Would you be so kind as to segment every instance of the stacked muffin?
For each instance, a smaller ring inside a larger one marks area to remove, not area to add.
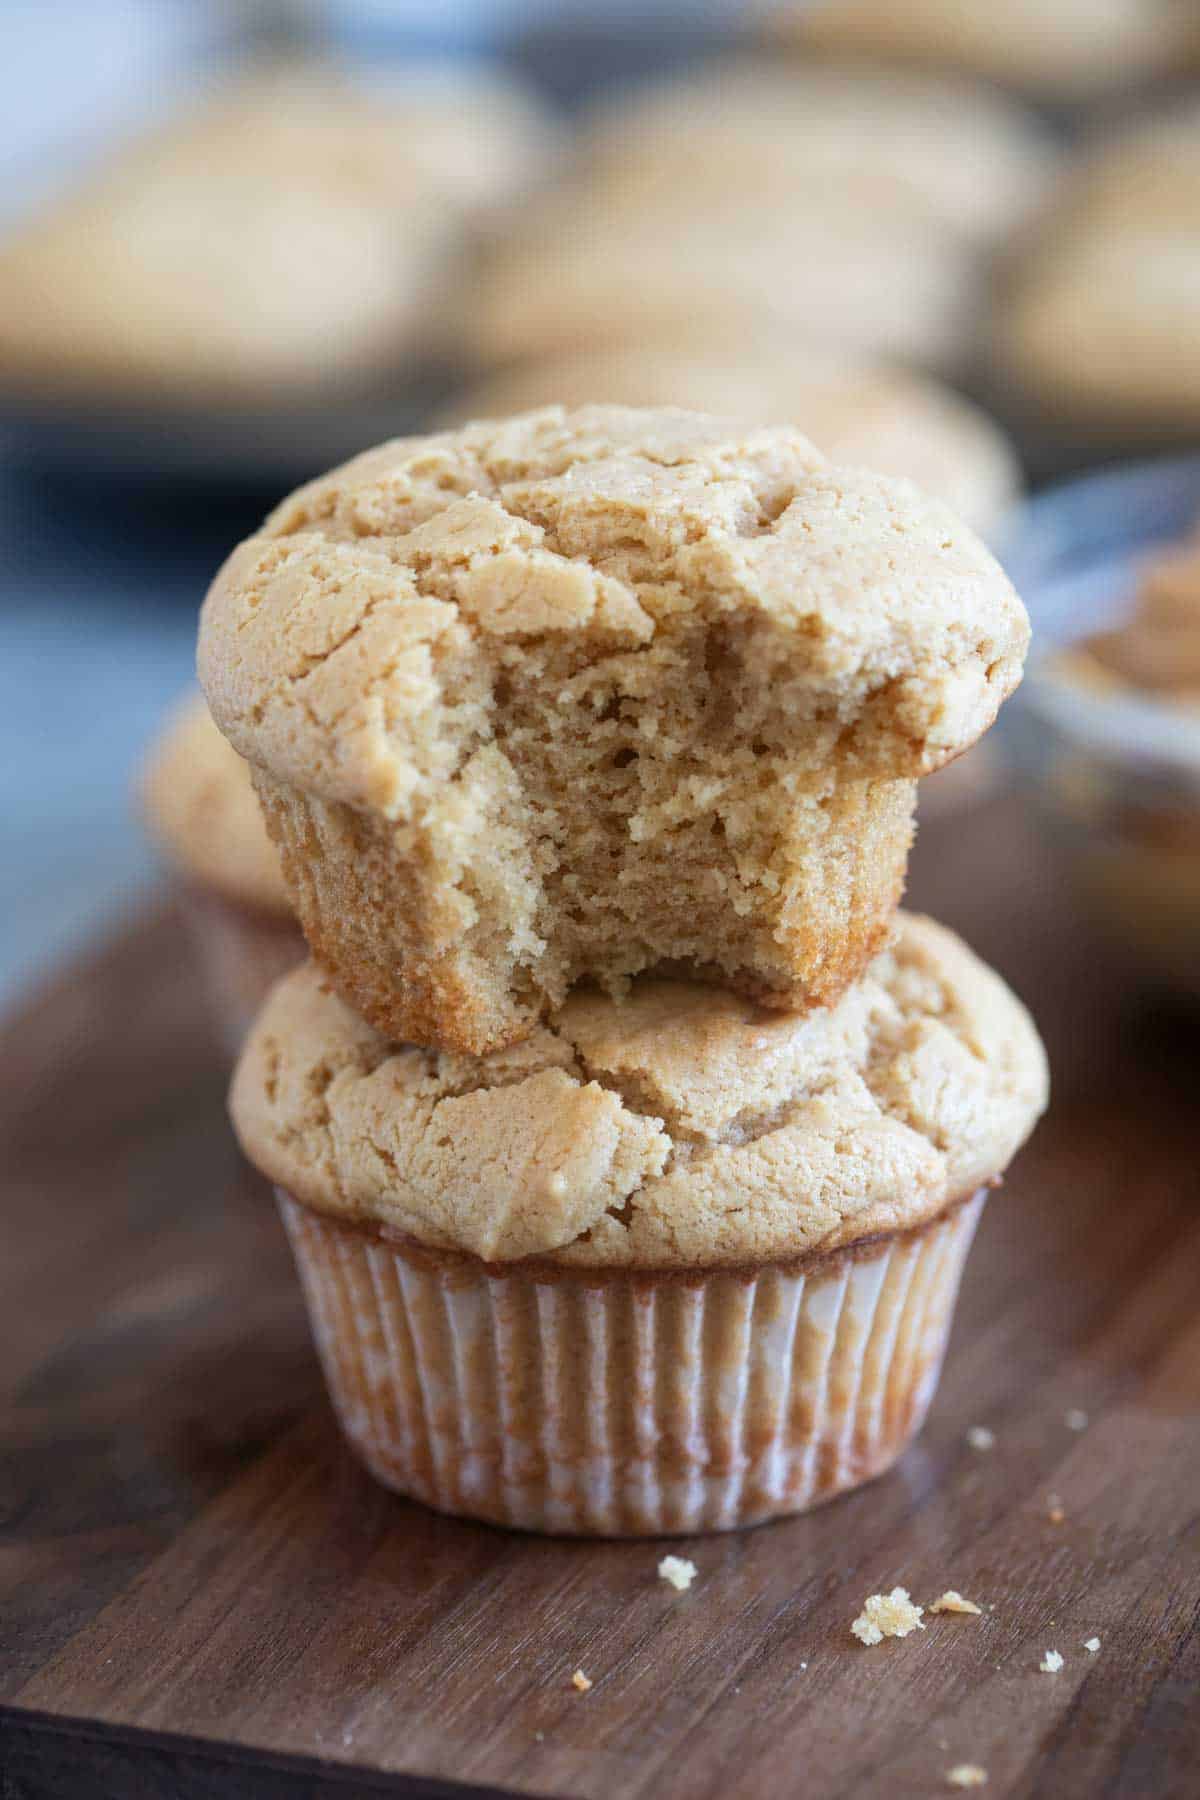
[[[936,1382],[961,1267],[983,1199],[1045,1104],[1045,1064],[1033,1024],[1001,982],[940,926],[898,913],[918,778],[968,747],[1018,680],[1029,626],[998,565],[949,511],[903,481],[832,466],[793,429],[748,430],[701,414],[595,407],[542,412],[382,446],[296,493],[224,565],[201,619],[200,674],[217,723],[249,763],[314,960],[277,986],[254,1027],[233,1083],[232,1114],[246,1153],[279,1185],[331,1391],[347,1435],[382,1481],[445,1509],[530,1528],[602,1533],[686,1531],[742,1524],[807,1506],[888,1466],[920,1423]]]

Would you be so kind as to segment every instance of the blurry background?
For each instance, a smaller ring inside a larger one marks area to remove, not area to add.
[[[1200,507],[1200,9],[1188,0],[815,0],[782,5],[521,3],[232,5],[189,0],[5,0],[0,16],[0,773],[6,845],[0,864],[0,1001],[122,907],[153,878],[154,863],[129,801],[130,778],[167,705],[190,682],[196,608],[221,557],[290,485],[386,435],[557,401],[675,402],[803,428],[832,455],[904,474],[945,495],[1008,559],[1047,648],[1005,733],[1021,776],[1119,933],[1131,896],[1165,895],[1150,934],[1171,972],[1195,978],[1200,927],[1200,551],[1155,562],[1155,547],[1188,538]],[[972,807],[1002,776],[990,746],[929,788],[930,807]],[[1099,464],[1111,471],[1060,492],[1057,483]]]

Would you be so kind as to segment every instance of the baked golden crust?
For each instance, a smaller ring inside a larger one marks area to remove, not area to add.
[[[295,494],[227,562],[204,605],[200,673],[220,728],[250,761],[306,934],[345,994],[388,1036],[480,1053],[521,1036],[584,975],[615,981],[663,962],[709,967],[735,986],[783,1008],[828,1003],[857,975],[879,943],[902,887],[916,778],[957,754],[984,729],[1019,677],[1029,623],[999,566],[946,509],[903,482],[832,467],[792,429],[753,430],[686,412],[593,407],[568,415],[557,409],[383,446]]]
[[[1046,1103],[1045,1054],[1027,1014],[1003,983],[942,926],[901,913],[895,942],[833,1009],[800,1016],[769,1013],[723,990],[686,983],[639,979],[620,1002],[585,987],[520,1046],[481,1059],[391,1045],[340,1001],[312,964],[278,985],[251,1034],[235,1077],[230,1106],[244,1150],[263,1172],[307,1206],[495,1263],[542,1256],[567,1268],[687,1269],[786,1261],[913,1227],[1000,1174]]]

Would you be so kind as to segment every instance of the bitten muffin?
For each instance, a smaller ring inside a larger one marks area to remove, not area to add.
[[[305,957],[305,944],[290,904],[276,852],[268,836],[247,766],[218,732],[200,695],[182,702],[149,752],[140,781],[141,808],[147,827],[178,879],[184,915],[191,929],[219,1023],[230,1046],[236,1049],[272,985]]]
[[[345,996],[388,1037],[477,1053],[519,1040],[584,975],[615,982],[648,967],[683,963],[782,1009],[833,1001],[882,944],[903,880],[916,778],[956,756],[984,730],[1019,677],[1029,623],[1000,567],[950,512],[906,483],[832,466],[792,429],[750,430],[692,413],[592,407],[569,415],[557,409],[383,446],[296,493],[225,564],[204,604],[198,660],[216,722],[249,761],[307,938]]]
[[[943,927],[899,914],[894,942],[831,1011],[782,1016],[710,987],[643,977],[621,1002],[584,988],[518,1049],[476,1059],[390,1044],[352,1012],[311,964],[278,986],[256,1024],[233,1081],[232,1116],[246,1155],[278,1185],[333,1400],[350,1441],[381,1481],[444,1509],[534,1529],[602,1533],[680,1532],[735,1526],[806,1507],[887,1468],[919,1426],[935,1387],[960,1273],[982,1202],[1046,1104],[1047,1068],[1033,1024],[1006,986]]]
[[[556,403],[571,408],[593,403],[647,406],[679,405],[760,425],[803,419],[807,434],[833,462],[864,465],[890,475],[903,475],[945,502],[972,528],[987,536],[1016,499],[1021,479],[1015,451],[1003,431],[984,411],[934,377],[872,361],[825,353],[765,334],[733,354],[727,344],[699,342],[680,348],[631,344],[517,364],[486,375],[461,392],[444,414],[444,423],[503,416]]]

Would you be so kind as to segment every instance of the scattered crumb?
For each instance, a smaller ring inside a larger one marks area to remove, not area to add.
[[[869,1596],[864,1603],[862,1613],[852,1623],[850,1630],[866,1646],[877,1644],[887,1637],[905,1637],[915,1628],[925,1629],[922,1623],[923,1608],[912,1603],[907,1590],[896,1586],[889,1595],[877,1594]]]
[[[1055,1502],[1048,1507],[1047,1518],[1050,1523],[1057,1525],[1063,1523],[1066,1517],[1062,1504]]]
[[[539,1730],[534,1733],[535,1741],[540,1742],[544,1741],[545,1735],[544,1731]]]
[[[806,1671],[808,1667],[808,1662],[802,1662],[798,1665],[801,1671]],[[1098,1639],[1097,1641],[1097,1648],[1098,1646]]]
[[[929,1606],[928,1610],[932,1613],[953,1613],[977,1615],[982,1614],[982,1607],[966,1599],[955,1590],[948,1590]]]
[[[682,1592],[689,1588],[697,1573],[696,1565],[689,1560],[668,1555],[659,1562],[657,1572],[660,1579],[668,1583],[678,1592]]]
[[[989,1451],[995,1446],[995,1434],[990,1428],[983,1426],[973,1426],[966,1432],[966,1441],[971,1448],[977,1451]]]
[[[1053,1649],[1048,1649],[1039,1665],[1039,1671],[1051,1674],[1059,1672],[1063,1666],[1064,1660],[1060,1652]]]
[[[946,1772],[946,1781],[949,1786],[964,1789],[984,1786],[988,1780],[987,1771],[980,1765],[965,1763],[956,1766]]]
[[[1081,1409],[1075,1408],[1067,1411],[1064,1421],[1067,1428],[1074,1432],[1082,1432],[1087,1428],[1089,1421],[1089,1415]]]
[[[572,1677],[572,1683],[576,1690],[582,1694],[589,1692],[594,1683],[586,1676],[582,1670],[577,1668]]]
[[[1097,1636],[1093,1636],[1088,1639],[1083,1641],[1082,1647],[1091,1655],[1095,1655],[1101,1647],[1101,1639]]]

